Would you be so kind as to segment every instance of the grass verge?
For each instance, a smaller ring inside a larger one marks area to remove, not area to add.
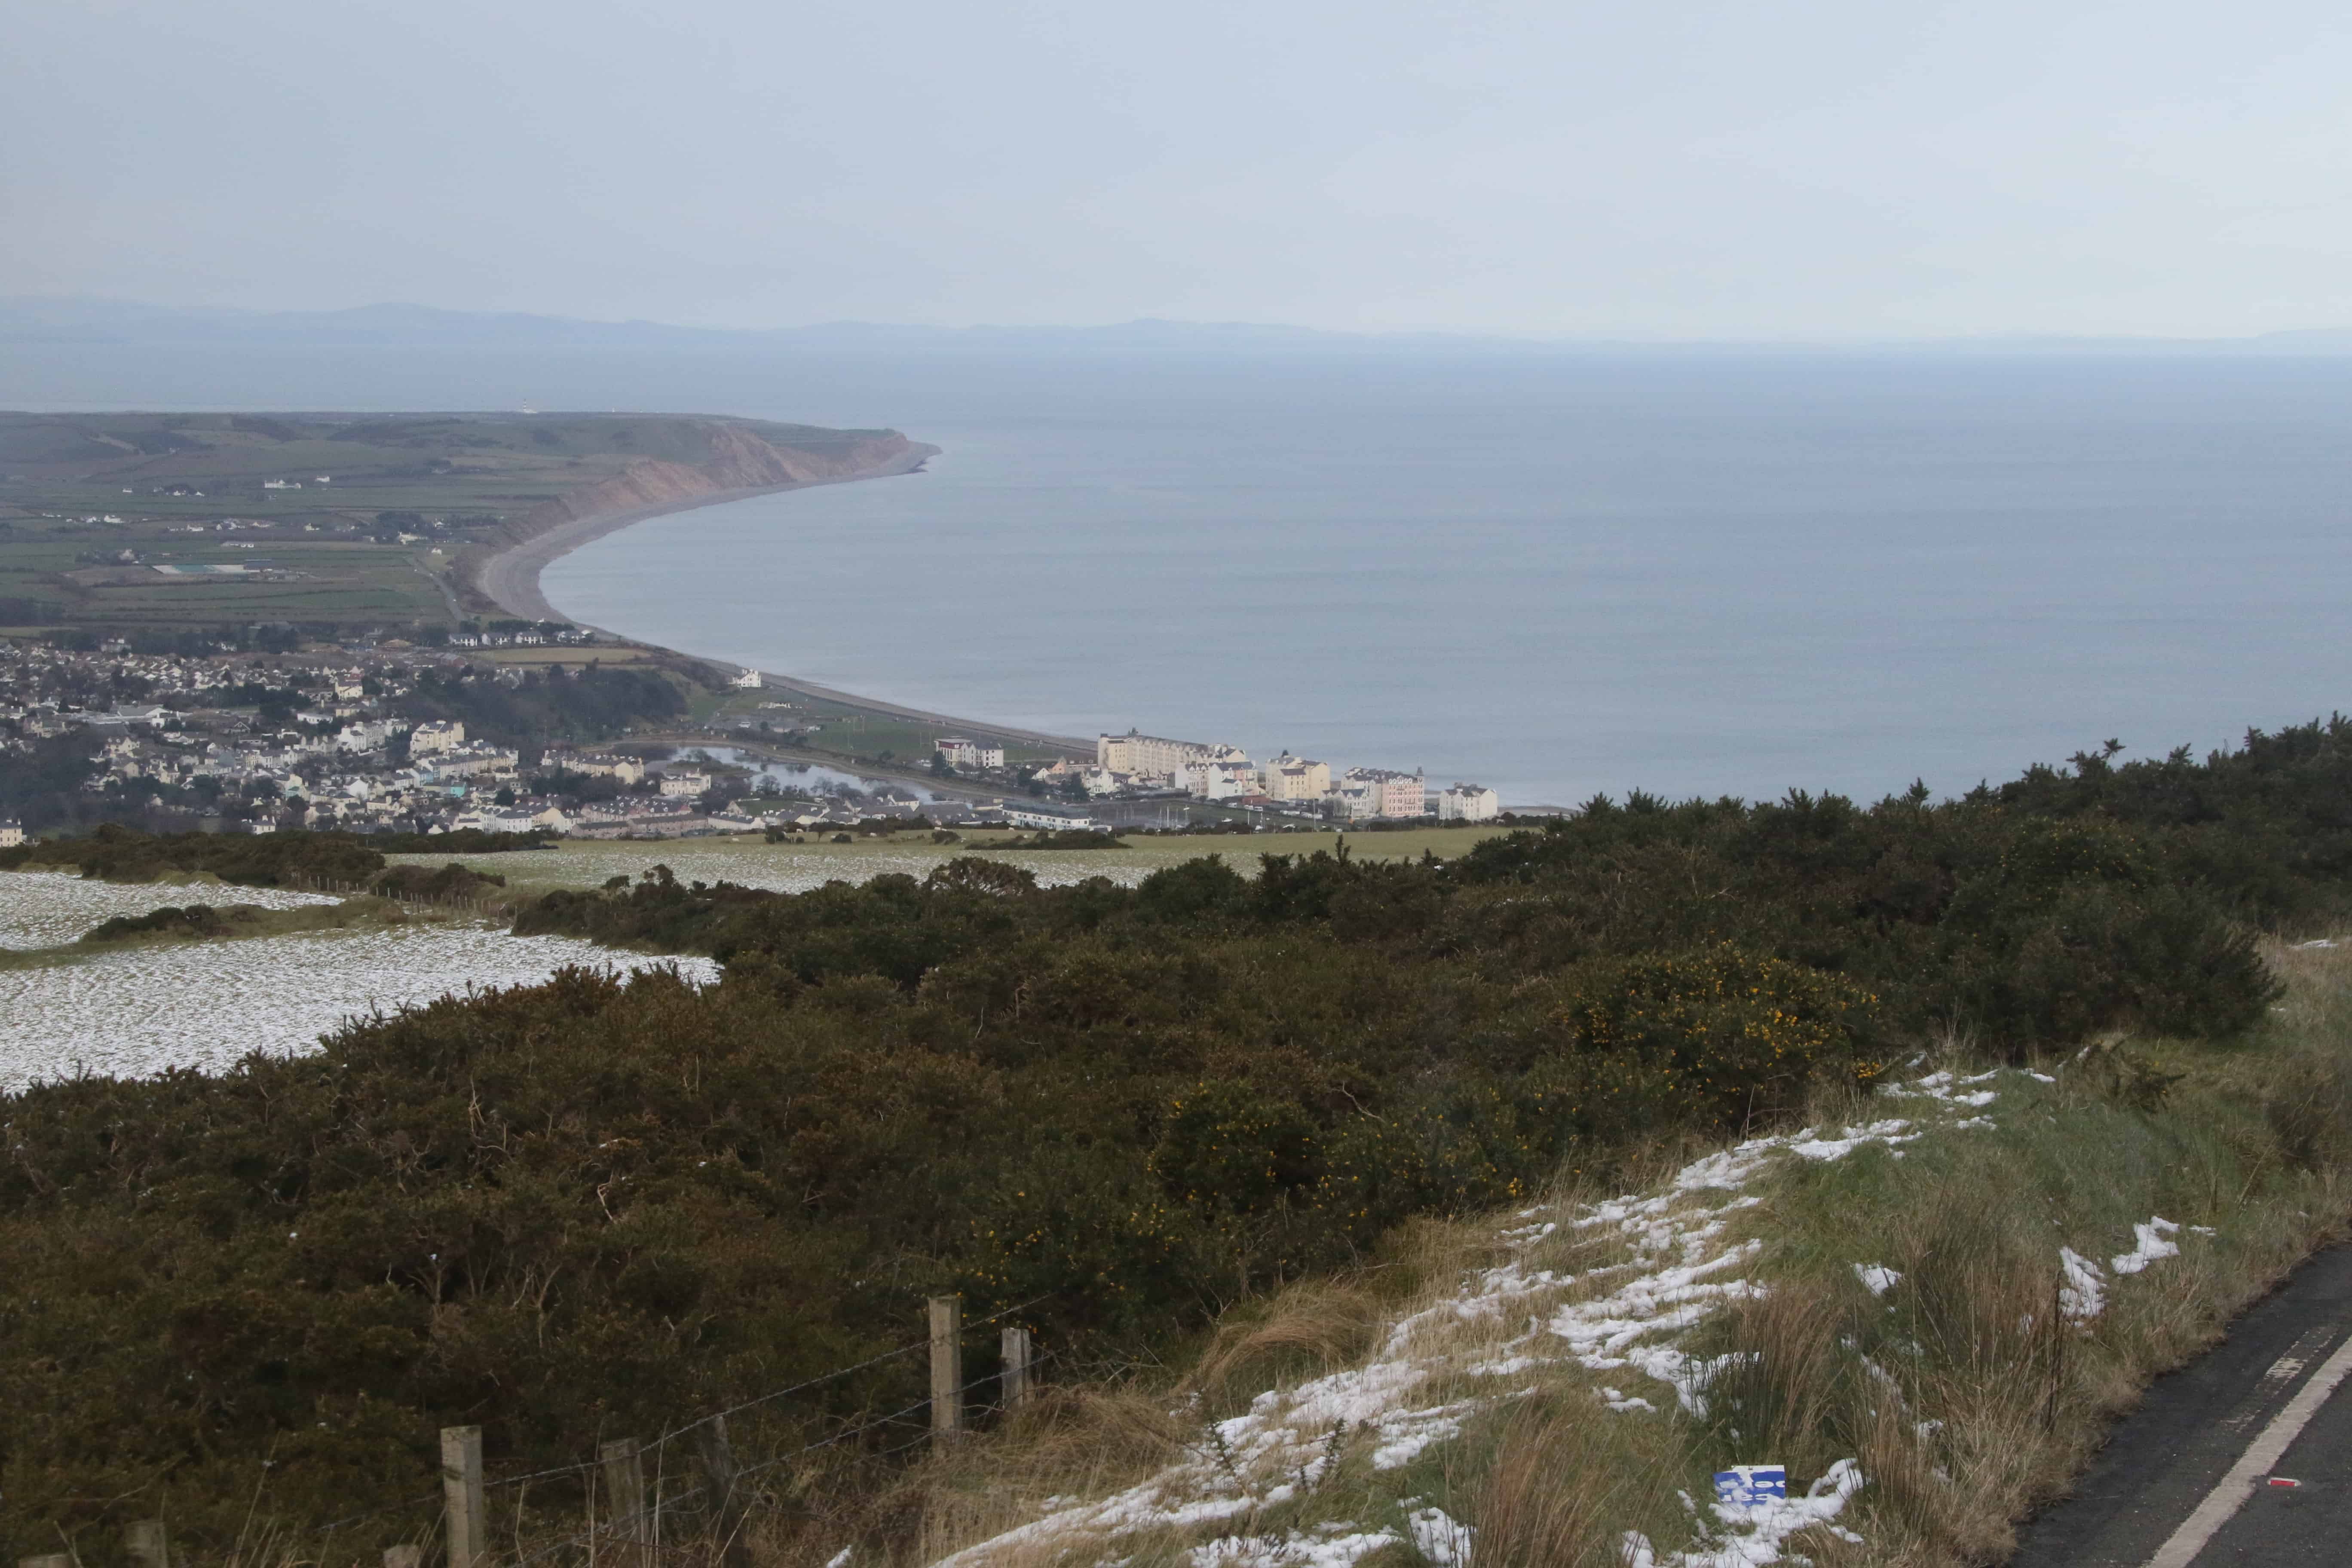
[[[1979,1070],[1962,1041],[1910,1066],[1885,1092],[1819,1101],[1807,1126],[1714,1152],[1673,1145],[1647,1152],[1653,1177],[1615,1196],[1570,1188],[1510,1216],[1410,1226],[1354,1276],[1304,1284],[1231,1315],[1189,1365],[1054,1393],[993,1432],[921,1463],[857,1505],[801,1502],[770,1516],[747,1544],[761,1562],[886,1563],[1171,1565],[1410,1563],[1680,1565],[1804,1556],[1820,1564],[1974,1564],[2002,1560],[2016,1521],[2056,1497],[2151,1377],[2193,1355],[2295,1262],[2341,1232],[2352,1146],[2352,951],[2273,947],[2288,996],[2266,1026],[2231,1048],[2115,1037],[2063,1061]],[[1785,1464],[1790,1500],[1758,1509],[1716,1505],[1712,1476],[1737,1464]]]

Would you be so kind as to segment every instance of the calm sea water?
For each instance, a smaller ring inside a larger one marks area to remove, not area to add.
[[[930,708],[1077,734],[1133,724],[1150,731],[1491,783],[1512,803],[1577,800],[1596,791],[1771,795],[1793,786],[1877,796],[1919,778],[1944,794],[2117,736],[2137,754],[2210,745],[2347,706],[2352,607],[2352,361],[1724,354],[1022,357],[1008,353],[773,357],[380,352],[324,356],[58,350],[0,371],[6,401],[58,405],[704,408],[832,424],[890,424],[947,449],[928,474],[761,499],[639,524],[556,563],[545,585],[568,614],[656,641]]]

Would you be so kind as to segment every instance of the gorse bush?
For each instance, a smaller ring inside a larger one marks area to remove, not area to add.
[[[1961,1030],[2013,1053],[2137,1026],[2218,1038],[2264,1015],[2276,991],[2238,921],[2343,910],[2348,889],[2325,856],[2242,875],[2238,847],[2352,800],[2340,723],[2294,739],[2275,768],[2231,758],[2157,770],[2205,804],[2181,821],[2160,818],[2129,769],[2044,777],[1962,801],[1598,802],[1550,826],[1490,839],[1446,864],[1266,856],[1253,878],[1213,857],[1156,872],[1131,889],[1098,879],[1055,889],[983,857],[795,896],[677,881],[667,869],[524,905],[515,927],[719,959],[717,986],[585,974],[352,1025],[301,1059],[253,1058],[227,1075],[61,1081],[1,1100],[0,1552],[31,1552],[97,1522],[162,1512],[207,1551],[230,1541],[261,1485],[276,1515],[315,1521],[393,1508],[434,1472],[437,1425],[481,1424],[494,1466],[509,1474],[583,1458],[609,1435],[645,1434],[908,1342],[924,1294],[960,1291],[976,1314],[1021,1304],[1045,1343],[1073,1360],[1157,1354],[1239,1297],[1362,1257],[1404,1219],[1516,1202],[1563,1167],[1602,1180],[1643,1139],[1727,1134],[1860,1085],[1930,1035]],[[320,834],[196,842],[100,834],[76,847],[95,875],[163,864],[241,879],[379,872],[367,844]],[[920,1400],[919,1368],[901,1359],[745,1413],[738,1447],[781,1454],[845,1417]],[[2323,1085],[2277,1109],[2297,1148],[2328,1148]],[[357,1555],[417,1528],[395,1509],[339,1539]],[[577,1480],[535,1484],[531,1505],[577,1519]],[[404,880],[474,896],[481,886],[419,869]]]
[[[228,932],[232,921],[254,920],[251,908],[221,910],[202,903],[184,907],[165,906],[142,914],[112,917],[91,929],[79,939],[84,943],[102,943],[144,935],[160,934],[194,939],[216,937]]]
[[[256,837],[194,832],[156,835],[112,823],[99,825],[89,835],[26,844],[0,852],[0,868],[73,867],[88,879],[131,882],[205,873],[234,885],[286,887],[316,879],[358,883],[384,873],[406,890],[408,867],[385,873],[386,854],[429,852],[470,855],[547,847],[547,839],[539,834],[491,833],[471,828],[446,834],[357,835],[341,832],[285,831]],[[503,879],[467,871],[467,878],[502,885]]]
[[[142,882],[170,875],[210,874],[227,883],[248,886],[287,886],[315,878],[357,882],[383,868],[383,854],[358,837],[345,834],[289,832],[257,836],[194,833],[154,835],[114,824],[102,824],[84,837],[28,844],[8,853],[8,865],[72,866],[89,879]]]

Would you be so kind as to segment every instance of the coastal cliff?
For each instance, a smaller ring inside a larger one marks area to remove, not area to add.
[[[909,472],[940,449],[892,430],[837,430],[709,416],[663,421],[663,452],[631,458],[618,470],[541,501],[518,519],[511,519],[460,558],[456,575],[458,593],[468,610],[540,619],[558,618],[537,587],[539,572],[548,562],[595,538],[653,516],[789,488]]]
[[[824,440],[786,443],[761,435],[755,426],[696,421],[708,441],[708,455],[693,460],[652,456],[630,462],[620,472],[545,501],[524,516],[509,542],[520,542],[555,526],[601,515],[672,508],[728,492],[857,478],[897,471],[912,457],[918,460],[917,445],[898,431],[809,431]]]

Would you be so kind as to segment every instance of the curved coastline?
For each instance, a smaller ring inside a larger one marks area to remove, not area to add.
[[[910,443],[907,450],[887,462],[857,473],[769,485],[718,490],[654,504],[595,513],[565,521],[488,556],[472,574],[472,586],[518,619],[568,620],[550,604],[541,586],[541,574],[555,560],[592,542],[643,521],[759,496],[913,473],[942,449],[924,443]],[[1035,731],[907,707],[803,680],[784,673],[761,670],[763,684],[891,717],[1090,754],[1094,744],[1081,738]],[[740,674],[747,668],[680,649],[670,650]],[[621,637],[628,635],[604,627],[595,628]]]
[[[905,450],[889,460],[856,473],[710,491],[641,506],[593,513],[564,521],[491,554],[473,574],[473,586],[509,614],[529,620],[562,619],[542,594],[539,577],[547,565],[581,546],[637,522],[662,516],[772,493],[911,473],[942,449],[924,443],[909,443]]]

